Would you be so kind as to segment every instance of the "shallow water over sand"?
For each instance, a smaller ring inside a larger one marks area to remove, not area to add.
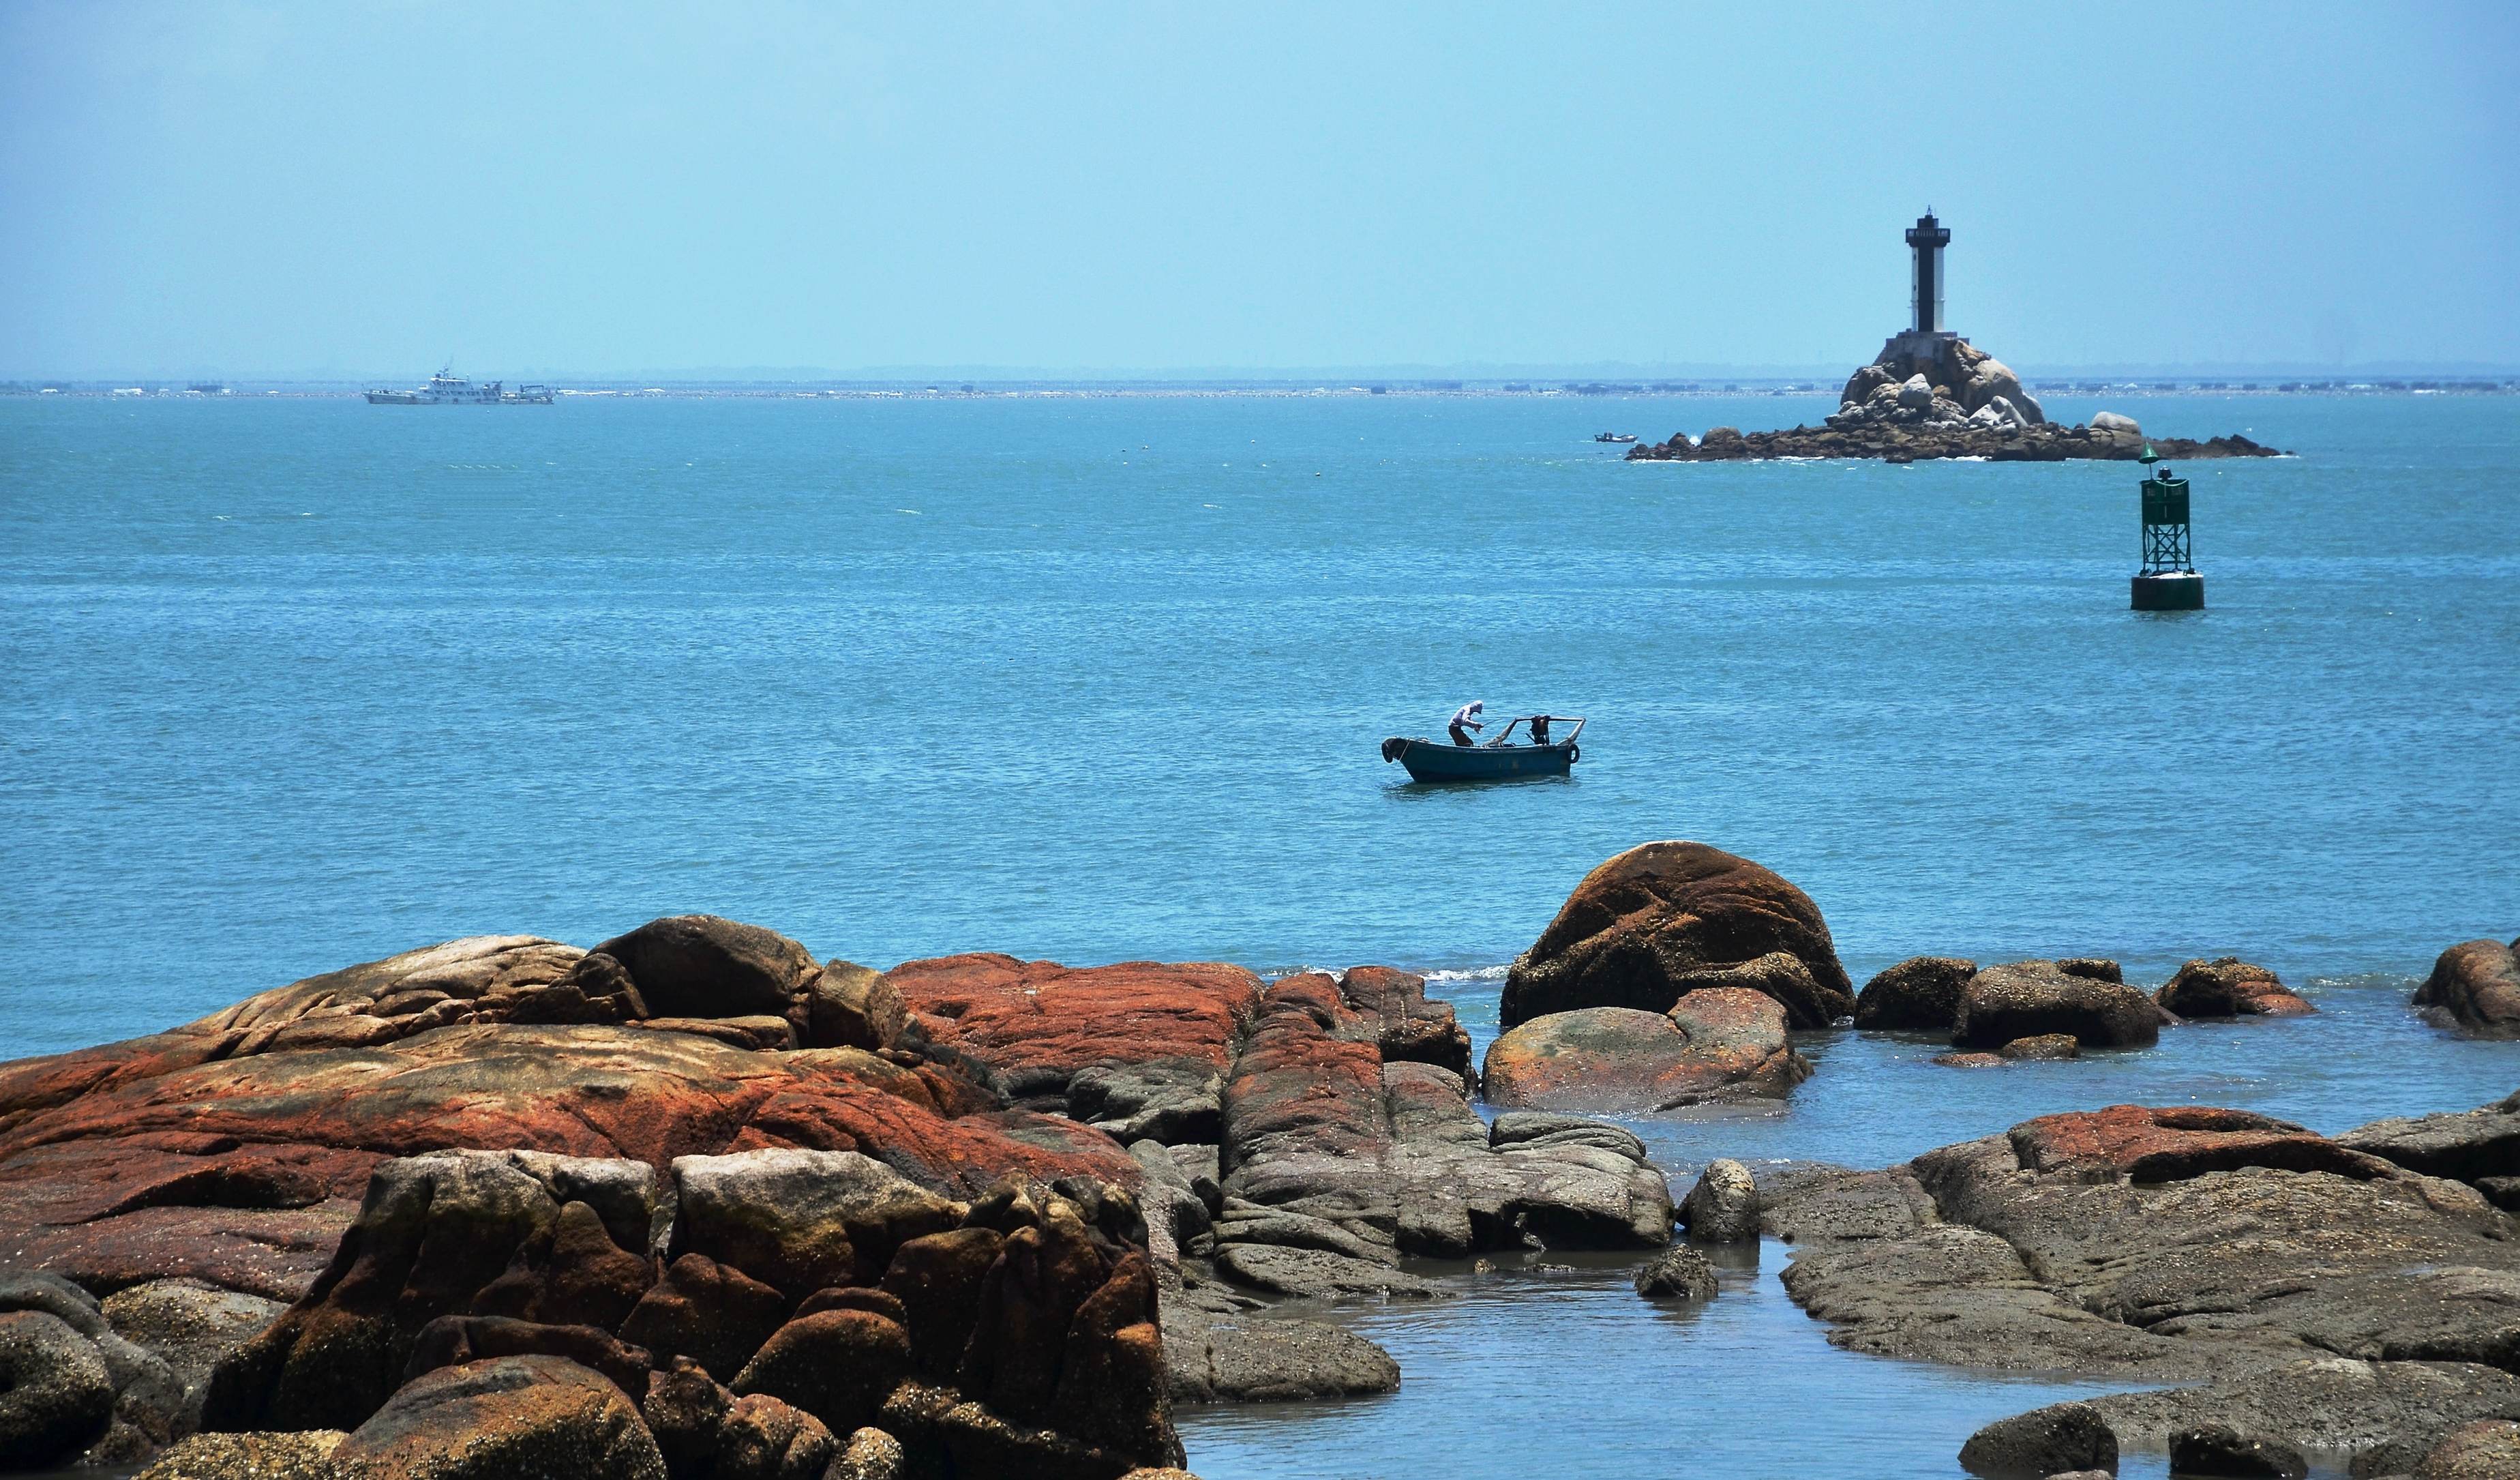
[[[2167,434],[2245,433],[2301,458],[2192,465],[2207,613],[2130,615],[2137,471],[2127,465],[1625,465],[1587,440],[1605,425],[1651,435],[1818,420],[1822,398],[1569,398],[586,401],[534,411],[405,412],[343,401],[161,402],[0,398],[0,850],[15,910],[0,951],[0,1058],[133,1036],[304,975],[468,932],[534,931],[588,945],[660,912],[707,909],[782,928],[816,951],[875,963],[980,948],[1087,963],[1144,956],[1477,971],[1526,947],[1586,869],[1640,840],[1694,836],[1771,864],[1819,901],[1858,980],[1907,954],[2115,954],[2150,983],[2190,955],[2233,952],[2277,968],[2323,1011],[2307,1021],[2174,1032],[2156,1051],[1966,1074],[1924,1063],[1940,1044],[1845,1034],[1806,1043],[1820,1070],[1781,1114],[1635,1124],[1680,1183],[1712,1155],[1885,1164],[2048,1111],[2132,1100],[2249,1105],[2333,1131],[2386,1114],[2478,1105],[2520,1085],[2520,1046],[2456,1043],[2411,1021],[2403,996],[2445,945],[2520,931],[2520,561],[2509,541],[2520,464],[2520,398],[2149,397],[2122,406]],[[1638,1302],[1619,1271],[1498,1277],[1437,1307],[1353,1313],[1404,1362],[1402,1394],[1328,1411],[1186,1411],[1192,1461],[1205,1475],[1944,1474],[1968,1429],[2050,1391],[1837,1353],[1777,1289],[1778,1247],[1708,1311],[1682,1317]],[[1470,699],[1593,716],[1572,780],[1462,791],[1410,787],[1374,752]],[[1486,1039],[1497,982],[1452,974],[1437,984]]]

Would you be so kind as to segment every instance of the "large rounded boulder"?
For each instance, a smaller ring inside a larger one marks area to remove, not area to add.
[[[721,1018],[753,1015],[784,1016],[795,1007],[819,970],[802,945],[775,931],[712,915],[683,915],[657,919],[596,947],[592,953],[609,957],[623,968],[652,1015],[668,1018]]]
[[[1587,874],[1535,944],[1511,966],[1501,1003],[1501,1024],[1508,1029],[1547,1014],[1608,1006],[1660,1014],[1688,994],[1706,989],[1752,988],[1778,999],[1794,1028],[1824,1028],[1855,1009],[1852,988],[1819,907],[1798,888],[1757,863],[1696,842],[1647,843],[1611,858]]]
[[[1994,1050],[2022,1039],[2070,1034],[2083,1047],[2145,1046],[2157,1042],[2162,1011],[2142,992],[2120,983],[2069,973],[2053,961],[2032,960],[1986,968],[1975,974],[1964,991],[1953,1031],[1953,1044],[1963,1049]]]
[[[2434,1021],[2473,1037],[2498,1039],[2520,1038],[2520,942],[2510,946],[2492,940],[2476,940],[2454,946],[2443,952],[2411,1002]]]
[[[1691,993],[1663,1014],[1619,1007],[1589,1008],[1538,1017],[1509,1031],[1491,1043],[1482,1073],[1483,1089],[1491,1103],[1508,1108],[1609,1112],[1656,1110],[1711,1101],[1780,1096],[1812,1071],[1788,1042],[1783,1007],[1766,994],[1742,988]]]

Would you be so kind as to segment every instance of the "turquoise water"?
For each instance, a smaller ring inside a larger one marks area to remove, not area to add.
[[[2116,954],[2152,981],[2191,954],[2239,953],[2315,986],[2321,1020],[2174,1036],[2161,1052],[1966,1077],[1921,1064],[1930,1044],[1850,1035],[1814,1044],[1822,1068],[1784,1117],[1645,1128],[1675,1173],[1719,1153],[1880,1163],[2066,1106],[2160,1096],[2268,1105],[2324,1128],[2507,1093],[2520,1049],[2453,1043],[2406,1018],[2403,994],[2446,944],[2520,932],[2519,398],[2146,397],[2120,405],[2159,433],[2245,432],[2300,458],[2190,465],[2209,612],[2131,615],[2136,470],[2124,465],[1628,465],[1587,439],[1605,425],[1649,436],[1818,420],[1825,398],[1217,397],[895,400],[619,399],[490,412],[374,408],[349,400],[0,398],[0,863],[14,909],[0,951],[0,1057],[147,1032],[295,977],[462,933],[529,930],[587,944],[661,912],[717,910],[869,963],[979,948],[1071,961],[1214,956],[1268,969],[1374,960],[1431,970],[1485,1033],[1500,964],[1529,943],[1585,869],[1636,841],[1693,836],[1761,859],[1815,896],[1858,978],[1909,953]],[[1402,1396],[1327,1415],[1193,1414],[1186,1426],[1204,1474],[1508,1474],[1527,1430],[1591,1421],[1624,1462],[1563,1460],[1556,1473],[1640,1473],[1621,1434],[1746,1424],[1766,1381],[1785,1430],[1824,1410],[1872,1446],[1841,1467],[1746,1429],[1734,1451],[1799,1473],[1938,1473],[1977,1418],[2045,1400],[1963,1376],[1834,1354],[1774,1288],[1775,1250],[1741,1298],[1675,1326],[1602,1273],[1552,1321],[1550,1302],[1482,1298],[1372,1317],[1412,1373]],[[1468,791],[1417,789],[1375,756],[1385,734],[1430,734],[1465,699],[1593,717],[1573,779]],[[1637,1383],[1587,1358],[1625,1345]]]

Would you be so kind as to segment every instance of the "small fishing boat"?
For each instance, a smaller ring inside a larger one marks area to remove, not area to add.
[[[1520,717],[1509,721],[1495,739],[1477,745],[1463,746],[1418,738],[1395,737],[1384,740],[1380,753],[1386,763],[1397,760],[1416,782],[1462,782],[1565,776],[1581,754],[1576,741],[1587,720],[1582,717],[1541,715]],[[1531,739],[1515,744],[1511,739],[1517,726],[1529,726]],[[1552,726],[1571,721],[1573,728],[1557,737]]]
[[[1596,435],[1594,440],[1602,443],[1636,443],[1639,439],[1637,436],[1604,431]]]

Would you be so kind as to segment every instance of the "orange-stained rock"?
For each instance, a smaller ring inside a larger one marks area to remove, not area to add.
[[[2284,986],[2275,972],[2228,956],[2210,960],[2190,959],[2155,994],[2154,1000],[2170,1012],[2186,1019],[2299,1015],[2313,1013],[2316,1009]]]
[[[1810,1074],[1810,1065],[1789,1046],[1782,1004],[1748,988],[1691,992],[1664,1014],[1609,1007],[1551,1014],[1522,1023],[1491,1043],[1482,1074],[1483,1092],[1492,1104],[1509,1108],[1612,1112],[1655,1110],[1730,1098],[1778,1097]]]
[[[2122,1104],[2095,1111],[2066,1113],[2036,1118],[2013,1128],[2008,1135],[2021,1170],[2082,1181],[2154,1183],[2184,1179],[2211,1172],[2260,1167],[2298,1172],[2327,1172],[2361,1180],[2399,1176],[2395,1166],[2382,1158],[2347,1148],[2302,1127],[2251,1112],[2201,1106],[2146,1107]]]
[[[1466,1078],[1470,1069],[1470,1041],[1466,1032],[1458,1022],[1451,1002],[1426,997],[1424,978],[1385,966],[1352,966],[1338,978],[1338,990],[1355,1018],[1339,1028],[1341,1037],[1361,1037],[1370,1033],[1385,1062],[1429,1062]]]
[[[2490,940],[2476,940],[2453,946],[2441,954],[2427,980],[2418,989],[2411,1001],[2433,1021],[2472,1037],[2495,1039],[2520,1038],[2520,942],[2509,945]]]
[[[862,1151],[949,1195],[972,1195],[1011,1172],[1048,1181],[1074,1175],[1134,1184],[1138,1168],[1108,1137],[1069,1122],[996,1112],[949,1118],[936,1108],[940,1087],[969,1105],[978,1092],[951,1074],[923,1074],[856,1049],[754,1052],[692,1035],[609,1025],[529,1027],[476,1022],[375,1045],[184,1062],[185,1055],[125,1053],[109,1072],[45,1073],[45,1059],[10,1067],[6,1079],[28,1092],[14,1105],[0,1102],[0,1262],[52,1269],[106,1291],[170,1273],[288,1300],[319,1273],[380,1159],[455,1147],[520,1148],[663,1165],[675,1157],[770,1148]]]
[[[1662,1013],[1684,995],[1700,988],[1751,987],[1778,997],[1795,1028],[1824,1028],[1855,1009],[1852,988],[1819,909],[1798,888],[1761,865],[1696,842],[1656,842],[1631,849],[1594,869],[1576,888],[1540,938],[1511,967],[1501,1002],[1501,1024],[1508,1029],[1548,1013],[1607,1005]]]
[[[1225,964],[1134,962],[1081,969],[991,953],[911,961],[884,974],[881,984],[897,995],[907,1016],[904,1034],[918,1044],[968,1058],[991,1071],[1001,1091],[1019,1101],[1063,1096],[1070,1078],[1087,1067],[1163,1059],[1201,1059],[1222,1071],[1230,1064],[1232,1040],[1259,1001],[1261,983],[1248,970]]]
[[[1351,1157],[1376,1154],[1385,1141],[1381,1056],[1373,1045],[1331,1036],[1342,1006],[1333,982],[1316,974],[1285,979],[1272,988],[1236,1064],[1223,1095],[1226,1172],[1275,1154]]]

